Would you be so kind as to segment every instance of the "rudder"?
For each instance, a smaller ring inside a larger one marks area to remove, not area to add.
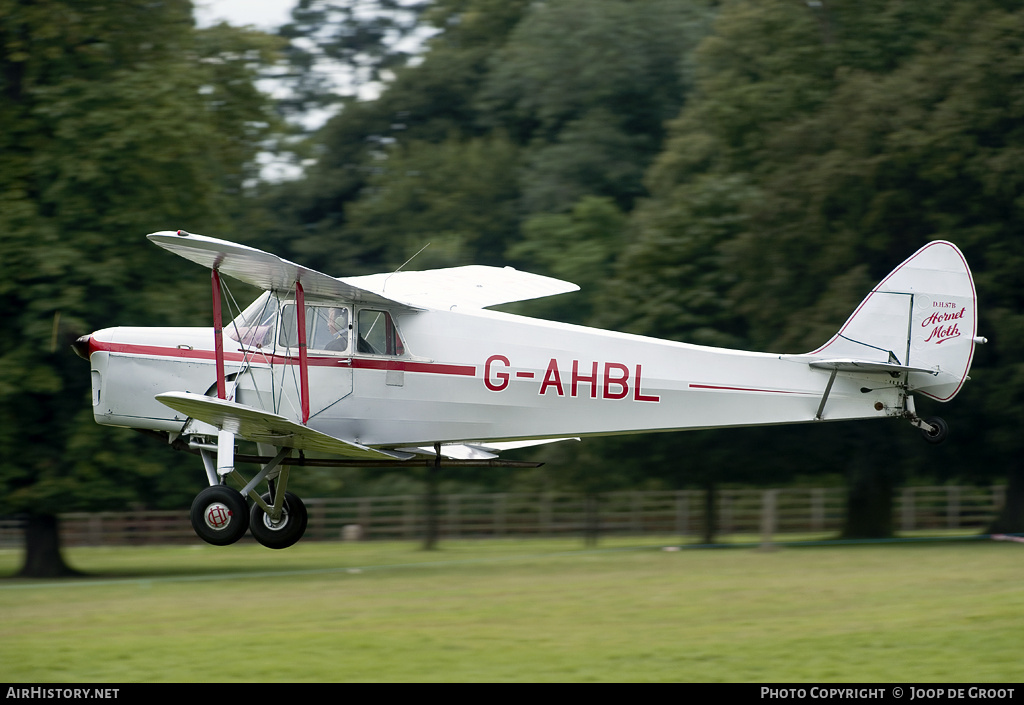
[[[973,357],[976,340],[977,302],[973,278],[964,256],[954,244],[940,240],[926,244],[897,267],[872,290],[839,331],[827,344],[810,354],[824,358],[855,358],[868,361],[892,363],[931,370],[933,373],[913,371],[908,373],[908,389],[943,402],[951,400],[959,391],[967,377]]]

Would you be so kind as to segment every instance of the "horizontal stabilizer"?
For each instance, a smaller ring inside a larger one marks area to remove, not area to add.
[[[299,450],[320,452],[352,459],[371,460],[398,459],[403,460],[410,458],[411,454],[375,449],[325,434],[270,412],[216,398],[185,392],[168,392],[156,395],[156,399],[165,405],[192,418],[231,432],[246,440]]]
[[[937,375],[940,370],[884,362],[856,359],[812,359],[808,361],[810,368],[836,370],[844,372],[874,373],[878,374],[887,373],[919,372],[933,375]],[[785,359],[796,361],[803,361],[796,358],[804,358],[808,356],[786,356]]]

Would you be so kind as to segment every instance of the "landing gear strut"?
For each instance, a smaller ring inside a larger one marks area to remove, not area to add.
[[[294,494],[286,491],[288,479],[288,466],[282,463],[292,452],[290,448],[283,448],[251,480],[247,480],[234,467],[234,434],[222,430],[218,433],[217,446],[201,442],[189,442],[192,447],[199,449],[205,465],[210,486],[199,493],[193,503],[190,516],[195,533],[205,541],[214,545],[229,545],[237,541],[249,530],[257,541],[268,548],[279,549],[293,545],[303,536],[308,522],[308,514],[304,503]],[[224,484],[229,475],[244,487],[239,492]],[[260,496],[255,490],[258,484],[267,481],[270,491]],[[253,499],[251,509],[245,498]]]
[[[904,416],[909,420],[911,424],[919,429],[927,442],[933,444],[939,444],[947,439],[949,432],[949,428],[945,420],[940,417],[930,417],[924,420],[917,416],[913,397],[908,395],[906,401]]]

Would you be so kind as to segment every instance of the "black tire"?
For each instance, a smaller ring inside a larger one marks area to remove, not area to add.
[[[249,527],[249,508],[247,503],[238,491],[222,485],[218,485],[206,488],[197,495],[191,506],[190,517],[192,525],[197,535],[208,543],[221,546],[233,544],[245,534]]]
[[[932,417],[924,420],[925,422],[933,427],[932,431],[922,429],[922,434],[927,442],[934,444],[942,443],[948,437],[949,431],[948,425],[941,417]]]
[[[251,509],[250,520],[250,530],[254,538],[265,547],[273,549],[282,549],[294,545],[303,535],[306,529],[308,521],[308,512],[303,502],[295,495],[289,492],[285,492],[281,520],[275,524],[271,522],[269,517],[258,504],[254,504]],[[268,492],[261,497],[269,506],[272,502]]]

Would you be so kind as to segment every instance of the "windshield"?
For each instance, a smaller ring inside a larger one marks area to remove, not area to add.
[[[266,292],[251,304],[236,318],[226,326],[226,333],[230,338],[243,344],[258,347],[262,347],[273,339],[273,331],[279,307],[277,299],[270,292]]]

